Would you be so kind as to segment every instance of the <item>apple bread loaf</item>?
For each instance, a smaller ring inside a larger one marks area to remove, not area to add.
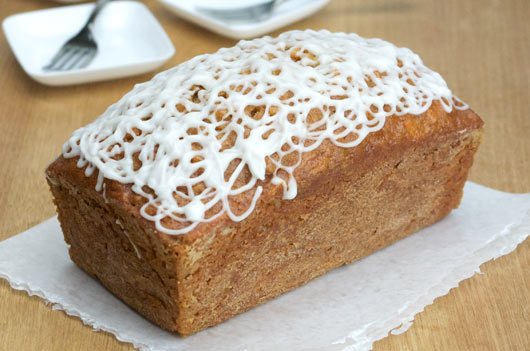
[[[63,148],[63,154],[48,167],[46,173],[72,260],[135,310],[163,328],[186,335],[214,325],[295,288],[341,265],[351,263],[445,217],[459,205],[466,177],[481,139],[482,119],[451,93],[441,76],[427,68],[416,54],[378,39],[365,39],[353,34],[293,30],[275,38],[267,37],[243,42],[213,54],[199,56],[138,85],[92,123],[74,132]]]

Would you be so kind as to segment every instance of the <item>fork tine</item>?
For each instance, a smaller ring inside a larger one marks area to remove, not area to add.
[[[45,70],[54,70],[54,68],[53,68],[64,55],[69,51],[70,47],[64,45],[55,55],[47,65],[42,68]]]
[[[66,70],[66,66],[68,65],[71,60],[75,58],[80,49],[77,47],[70,47],[70,49],[66,54],[65,52],[64,58],[63,60],[58,62],[56,66],[53,67],[54,70]]]
[[[69,65],[65,65],[64,70],[71,70],[77,67],[80,62],[89,54],[89,49],[87,48],[79,48],[75,55],[73,55],[69,61]]]
[[[90,64],[96,55],[97,51],[93,49],[89,49],[87,53],[84,57],[83,60],[80,61],[76,68],[79,69],[85,68],[86,67]]]
[[[73,53],[74,49],[73,47],[69,45],[65,45],[64,50],[59,58],[55,61],[53,65],[49,66],[48,70],[55,71],[61,70],[61,67],[69,60]]]
[[[205,8],[198,6],[194,7],[199,11],[223,21],[240,21],[249,22],[255,20],[261,20],[265,19],[269,17],[276,3],[281,2],[277,0],[275,1],[271,1],[256,5],[252,5],[248,7],[226,10],[228,9],[219,9]]]
[[[201,11],[208,14],[209,15],[222,20],[242,20],[249,19],[249,13],[247,9],[242,10],[226,11],[211,9],[201,9]]]

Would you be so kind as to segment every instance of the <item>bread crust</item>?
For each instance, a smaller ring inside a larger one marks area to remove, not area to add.
[[[225,213],[210,223],[202,223],[186,234],[173,236],[157,231],[153,223],[140,215],[143,198],[131,191],[131,185],[104,179],[104,191],[96,192],[97,172],[87,177],[82,169],[77,167],[77,159],[60,157],[47,168],[46,175],[56,203],[59,217],[72,260],[85,271],[100,280],[109,290],[147,318],[165,329],[187,335],[216,324],[299,286],[338,266],[353,262],[447,216],[460,202],[465,181],[480,141],[483,122],[472,110],[457,110],[447,113],[437,100],[423,115],[390,116],[380,131],[369,134],[358,147],[340,148],[325,140],[316,150],[303,154],[301,163],[294,172],[298,187],[298,196],[292,200],[282,200],[282,186],[270,183],[272,175],[269,171],[262,183],[263,192],[250,216],[240,222],[232,222]],[[233,201],[234,212],[248,208],[250,197],[241,196]],[[172,222],[168,221],[163,224],[171,228]]]

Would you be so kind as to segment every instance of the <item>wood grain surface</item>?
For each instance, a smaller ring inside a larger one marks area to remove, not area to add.
[[[327,29],[333,31],[355,32],[366,37],[379,37],[417,52],[428,66],[442,74],[455,94],[468,103],[486,121],[486,133],[470,176],[472,181],[497,189],[510,192],[530,192],[530,21],[530,0],[502,0],[334,0],[316,15],[282,29]],[[105,82],[66,87],[47,87],[33,81],[24,73],[12,53],[4,36],[0,36],[0,126],[0,240],[10,237],[54,215],[55,211],[43,173],[46,166],[60,152],[62,144],[75,129],[91,121],[138,83],[149,80],[154,73]],[[416,316],[413,326],[404,334],[385,338],[374,345],[374,350],[530,350],[530,238],[512,253],[482,266],[483,274],[468,279]],[[11,289],[4,280],[0,280],[0,350],[132,350],[132,345],[118,342],[111,334],[93,331],[78,319],[66,316],[63,312],[54,311],[40,299]],[[173,40],[177,53],[160,70],[168,68],[199,54],[215,51],[219,48],[234,45],[235,41],[218,36],[174,16],[155,1],[144,1]],[[0,19],[12,14],[61,5],[54,2],[41,0],[12,1],[0,0]]]

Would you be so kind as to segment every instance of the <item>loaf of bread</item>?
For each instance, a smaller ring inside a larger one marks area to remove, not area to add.
[[[447,216],[459,204],[467,175],[481,138],[482,119],[451,93],[441,76],[427,68],[416,54],[378,39],[365,39],[352,34],[306,31],[295,31],[245,42],[213,54],[199,56],[138,85],[92,123],[74,132],[63,148],[63,154],[48,167],[46,173],[72,260],[119,298],[160,327],[186,335],[214,325],[298,287],[332,269],[357,260]]]

